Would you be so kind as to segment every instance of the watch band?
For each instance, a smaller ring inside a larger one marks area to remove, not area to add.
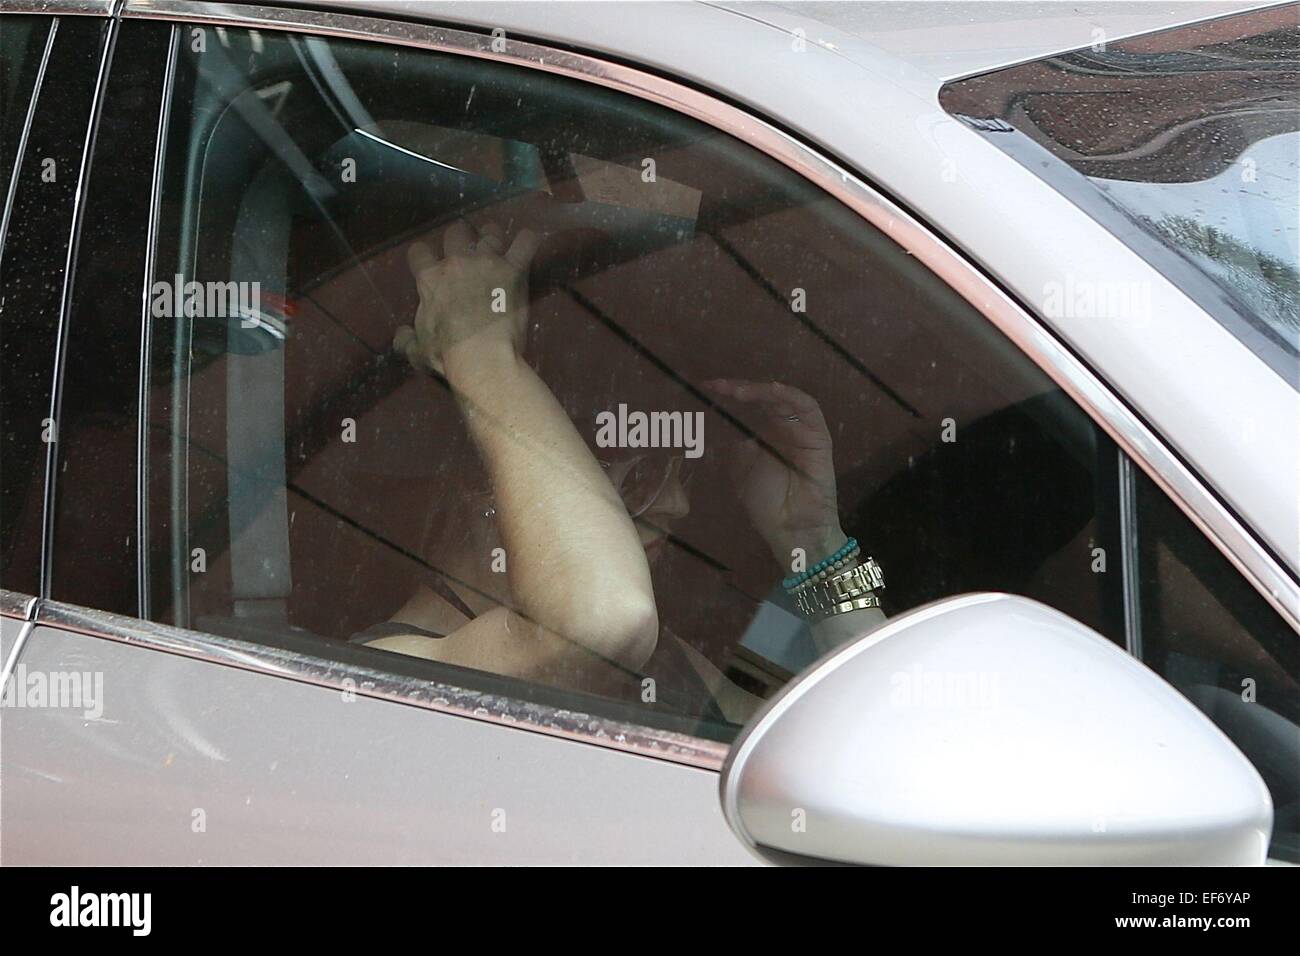
[[[879,596],[873,593],[885,586],[883,572],[873,558],[868,557],[865,561],[821,581],[810,581],[791,591],[801,611],[807,616],[817,620],[836,615],[881,606]]]

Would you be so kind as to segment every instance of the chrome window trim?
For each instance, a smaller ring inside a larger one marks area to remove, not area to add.
[[[46,445],[41,545],[40,597],[47,599],[52,591],[53,549],[58,471],[61,442],[62,390],[67,357],[69,316],[76,275],[76,268],[88,181],[108,74],[116,41],[118,21],[113,18],[106,26],[77,174],[70,233],[67,243],[55,343],[54,371],[49,416],[54,425],[53,438]]]
[[[152,324],[150,320],[151,292],[155,268],[158,222],[161,203],[163,165],[178,47],[178,28],[173,26],[170,32],[156,135],[146,240],[145,261],[141,306],[140,367],[137,404],[137,479],[136,496],[137,518],[137,598],[138,617],[148,619],[151,613],[151,597],[149,551],[147,544],[150,540],[147,501],[149,478],[149,460],[148,451],[150,358],[152,343]]]
[[[6,590],[0,589],[0,618],[7,618],[22,622],[19,631],[7,656],[0,660],[0,697],[3,697],[10,676],[35,625],[34,618],[39,601],[36,597]]]
[[[56,16],[75,15],[106,17],[112,16],[118,0],[6,0],[5,6],[0,10],[0,14],[50,15]]]
[[[10,676],[13,672],[29,637],[36,625],[36,621],[28,619],[23,622],[8,655],[0,664],[0,699],[5,694]]]
[[[35,613],[35,626],[46,626],[268,675],[287,678],[344,693],[395,702],[460,717],[474,719],[685,764],[709,770],[719,770],[729,748],[727,744],[601,717],[590,713],[548,706],[437,682],[339,662],[323,656],[305,654],[51,601],[41,601]]]
[[[3,209],[0,213],[0,265],[3,261],[4,251],[14,202],[16,198],[20,176],[31,129],[44,80],[57,33],[59,21],[56,17],[49,22],[46,42],[38,69],[15,154],[15,160],[7,186]]]
[[[34,607],[37,601],[36,597],[17,592],[0,589],[0,617],[26,621],[33,616]]]
[[[1129,653],[1141,660],[1143,655],[1141,605],[1141,582],[1139,558],[1139,525],[1136,503],[1137,488],[1133,462],[1129,456],[1121,454],[1118,458],[1118,475],[1122,586],[1126,648]]]
[[[1156,434],[1033,316],[965,258],[901,207],[850,172],[760,118],[672,80],[601,58],[508,39],[502,52],[493,51],[491,36],[418,23],[315,10],[176,0],[126,0],[121,17],[278,30],[408,46],[528,67],[602,85],[683,113],[730,134],[765,153],[829,193],[916,257],[997,327],[1068,394],[1161,488],[1298,633],[1300,629],[1300,587]],[[334,687],[354,672],[326,659],[287,655],[274,649],[146,622],[107,625],[114,616],[45,602],[39,614],[44,621],[86,633]],[[581,728],[565,712],[497,698],[503,708],[521,707],[548,715],[534,722],[502,717],[500,723],[719,770],[726,747],[713,742],[585,716]],[[433,706],[426,683],[377,673],[375,691],[355,691],[491,721],[499,718],[477,712],[480,693],[435,685],[444,703]],[[638,745],[614,741],[606,728],[612,724],[637,735]]]

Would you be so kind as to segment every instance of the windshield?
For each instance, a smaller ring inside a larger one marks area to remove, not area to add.
[[[1300,387],[1300,7],[1290,4],[1185,26],[1114,43],[1099,38],[1092,47],[949,84],[940,94],[944,108],[1059,188],[1176,283],[1293,386]]]

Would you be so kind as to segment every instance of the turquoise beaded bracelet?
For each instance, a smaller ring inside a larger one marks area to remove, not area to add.
[[[783,580],[783,588],[790,591],[805,583],[823,572],[840,567],[860,549],[856,538],[849,537],[846,543],[832,555],[822,560],[815,565],[796,575]]]

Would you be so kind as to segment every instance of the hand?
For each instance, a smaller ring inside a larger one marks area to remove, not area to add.
[[[444,375],[448,354],[502,345],[518,355],[525,341],[528,300],[528,267],[539,242],[532,230],[520,230],[507,252],[501,227],[489,222],[477,234],[467,222],[459,221],[445,229],[443,258],[439,260],[426,242],[414,242],[408,250],[407,260],[417,284],[420,300],[413,326],[401,326],[395,333],[393,346],[417,368],[431,368]]]
[[[774,455],[752,439],[741,444],[730,463],[743,506],[786,574],[791,573],[794,548],[803,549],[809,566],[835,552],[847,539],[839,524],[836,486],[831,439],[822,411],[814,399],[794,387],[777,382],[765,383],[723,379],[704,383],[706,389],[744,404],[755,413],[745,418],[758,436],[778,454]]]

